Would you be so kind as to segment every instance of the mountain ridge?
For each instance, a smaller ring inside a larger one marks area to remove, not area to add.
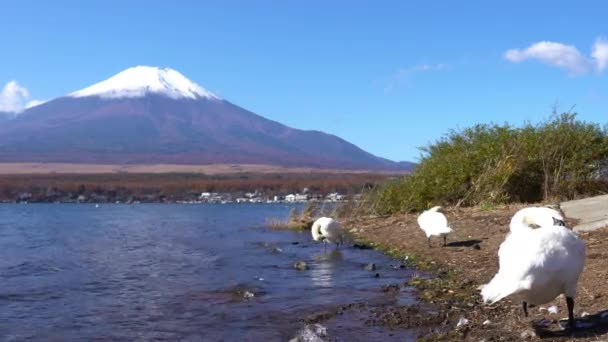
[[[147,163],[208,164],[218,163],[263,164],[291,167],[313,167],[317,168],[401,171],[409,169],[411,165],[396,162],[372,155],[340,137],[315,130],[298,130],[256,114],[218,97],[179,74],[171,76],[174,83],[154,83],[173,69],[142,69],[152,73],[143,83],[135,79],[124,87],[109,88],[105,82],[114,80],[125,71],[92,86],[28,109],[0,125],[0,162],[17,162],[124,163],[128,164]]]

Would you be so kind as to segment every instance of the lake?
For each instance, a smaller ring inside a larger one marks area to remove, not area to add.
[[[264,227],[267,218],[286,218],[292,206],[284,204],[138,204],[26,204],[0,204],[0,340],[12,341],[33,340],[60,340],[83,341],[98,340],[285,341],[295,336],[303,326],[302,317],[322,309],[343,304],[385,300],[381,286],[408,281],[412,270],[397,267],[399,263],[378,252],[346,246],[338,250],[311,242],[310,232],[275,231]],[[328,334],[338,340],[368,340],[395,335],[368,327],[350,317],[332,322]],[[299,272],[293,265],[298,260],[305,260],[311,269]],[[412,294],[405,292],[396,300],[400,303],[413,302]],[[367,263],[375,263],[379,269],[373,272],[363,269]]]

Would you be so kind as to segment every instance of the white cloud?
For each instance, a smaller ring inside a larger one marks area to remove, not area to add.
[[[19,113],[26,109],[40,104],[44,102],[39,100],[31,100],[29,91],[14,80],[12,80],[5,85],[0,92],[0,112],[8,112]]]
[[[449,65],[442,63],[437,64],[422,64],[407,68],[402,68],[396,71],[389,79],[384,88],[385,95],[391,92],[398,86],[408,82],[409,80],[414,74],[435,71],[439,71],[447,69]]]
[[[608,65],[608,41],[605,39],[600,37],[595,41],[592,52],[591,56],[593,57],[597,70],[601,72],[605,70]]]
[[[516,63],[531,59],[535,59],[547,64],[555,66],[566,70],[572,75],[578,75],[583,74],[591,70],[593,66],[590,60],[580,53],[578,49],[571,45],[566,45],[561,43],[546,41],[542,41],[533,44],[525,49],[512,49],[507,51],[504,55],[505,59]]]
[[[522,62],[526,60],[537,60],[546,64],[558,67],[567,70],[570,75],[575,76],[584,74],[593,71],[602,72],[608,68],[608,40],[602,37],[598,37],[592,47],[591,56],[588,57],[580,52],[575,46],[563,44],[558,42],[543,41],[535,43],[524,49],[511,49],[505,52],[504,57],[507,60],[516,63]]]

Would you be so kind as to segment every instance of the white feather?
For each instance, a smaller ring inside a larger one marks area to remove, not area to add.
[[[321,217],[314,222],[311,229],[313,240],[318,241],[323,240],[329,243],[342,243],[343,237],[343,233],[342,228],[340,222],[334,219],[326,217]]]
[[[443,236],[448,234],[453,231],[448,225],[448,221],[444,214],[438,211],[441,207],[437,206],[423,212],[418,218],[417,221],[419,226],[425,233],[428,239],[432,236]]]
[[[484,302],[489,303],[494,303],[508,296],[512,296],[529,303],[538,305],[547,303],[561,294],[574,298],[576,293],[577,282],[584,266],[585,252],[584,242],[573,232],[565,227],[553,225],[553,217],[562,220],[561,214],[554,210],[547,208],[527,208],[515,214],[510,224],[511,232],[501,245],[498,252],[499,260],[499,271],[489,283],[482,287],[481,292]],[[539,229],[531,229],[530,224],[540,225]]]

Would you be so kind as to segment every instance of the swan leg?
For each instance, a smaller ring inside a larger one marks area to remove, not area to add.
[[[428,247],[432,247],[431,244],[431,239],[432,238],[428,237]]]
[[[569,327],[570,329],[574,329],[576,328],[574,320],[574,316],[573,312],[574,306],[574,301],[572,297],[566,297],[567,306],[568,312],[568,321]]]
[[[447,246],[446,238],[448,238],[444,235],[443,237],[444,243],[443,245],[444,247]]]
[[[525,317],[528,317],[528,306],[526,301],[523,301],[522,304]]]

